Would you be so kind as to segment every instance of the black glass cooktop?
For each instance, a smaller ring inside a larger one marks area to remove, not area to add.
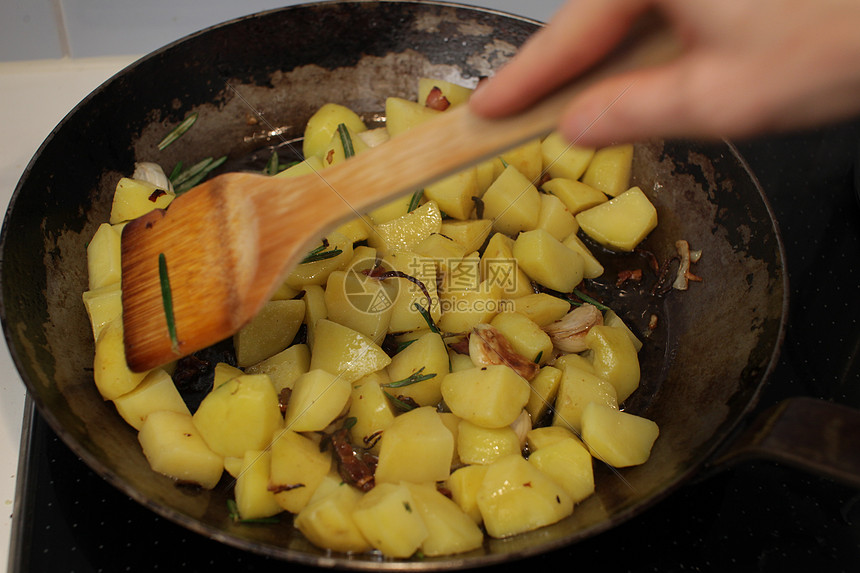
[[[748,462],[689,483],[647,512],[607,532],[567,548],[516,563],[516,568],[557,567],[573,570],[678,572],[683,571],[852,572],[860,570],[860,490],[768,462]],[[744,143],[739,149],[758,176],[772,204],[784,238],[791,289],[791,316],[781,359],[758,405],[760,411],[788,396],[811,396],[860,407],[860,202],[856,189],[860,184],[860,121],[814,132]],[[9,571],[13,573],[156,571],[302,571],[311,569],[250,554],[200,536],[152,513],[101,480],[62,443],[35,411],[25,423],[25,439],[14,516]]]

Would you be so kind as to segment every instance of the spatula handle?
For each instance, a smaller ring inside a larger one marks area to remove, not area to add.
[[[430,183],[550,132],[557,126],[563,110],[575,95],[601,78],[627,71],[664,63],[680,52],[680,43],[674,33],[660,21],[650,21],[604,61],[584,75],[517,115],[496,119],[486,119],[473,114],[467,106],[460,106],[392,138],[389,142],[363,153],[361,161],[343,163],[326,173],[326,178],[352,212],[361,213],[396,196],[417,190]]]

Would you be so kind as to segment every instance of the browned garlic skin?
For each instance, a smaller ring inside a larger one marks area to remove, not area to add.
[[[469,337],[469,355],[475,365],[480,367],[503,364],[511,368],[529,382],[537,375],[540,368],[538,364],[517,353],[503,334],[494,327],[488,324],[480,323],[474,327]]]
[[[588,349],[585,340],[586,335],[592,327],[603,324],[603,315],[597,307],[589,303],[585,303],[572,310],[566,315],[557,321],[543,327],[543,329],[549,336],[555,348],[568,353],[579,353]]]

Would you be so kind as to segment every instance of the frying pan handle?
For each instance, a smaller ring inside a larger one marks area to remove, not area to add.
[[[730,465],[751,459],[767,459],[788,465],[844,483],[850,486],[860,488],[860,411],[846,406],[812,398],[796,397],[787,399],[762,413],[753,422],[713,464],[719,466]]]

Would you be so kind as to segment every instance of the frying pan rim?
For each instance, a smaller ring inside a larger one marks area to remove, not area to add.
[[[785,335],[789,303],[788,275],[785,271],[786,258],[782,236],[771,205],[758,179],[733,143],[723,140],[752,182],[764,204],[771,222],[777,243],[782,273],[783,300],[777,338],[766,369],[761,374],[751,397],[720,438],[685,471],[677,473],[674,479],[646,501],[631,507],[592,527],[562,539],[507,553],[481,555],[473,558],[450,556],[439,562],[431,560],[425,562],[353,560],[348,556],[326,557],[268,545],[226,534],[221,530],[148,498],[129,485],[79,443],[65,430],[37,392],[28,394],[39,413],[68,447],[104,480],[145,507],[197,533],[241,549],[306,565],[339,567],[353,569],[442,570],[492,564],[532,556],[563,547],[612,528],[649,509],[673,493],[693,476],[701,472],[717,451],[731,442],[734,431],[749,418],[750,413],[756,406],[762,391],[778,362]],[[28,163],[10,199],[0,234],[0,257],[6,245],[9,219],[38,158],[74,115],[113,83],[150,59],[155,58],[181,44],[217,29],[234,25],[239,22],[275,13],[304,10],[318,6],[332,5],[385,3],[446,6],[473,12],[494,14],[540,27],[544,24],[536,20],[499,10],[437,0],[376,0],[372,2],[324,0],[262,11],[232,19],[196,31],[139,58],[106,80],[79,102],[50,132]],[[24,371],[22,359],[13,344],[7,321],[7,303],[4,292],[0,292],[0,319],[11,358],[19,373]],[[0,259],[0,285],[4,284],[5,267]],[[21,377],[29,391],[32,383]]]

